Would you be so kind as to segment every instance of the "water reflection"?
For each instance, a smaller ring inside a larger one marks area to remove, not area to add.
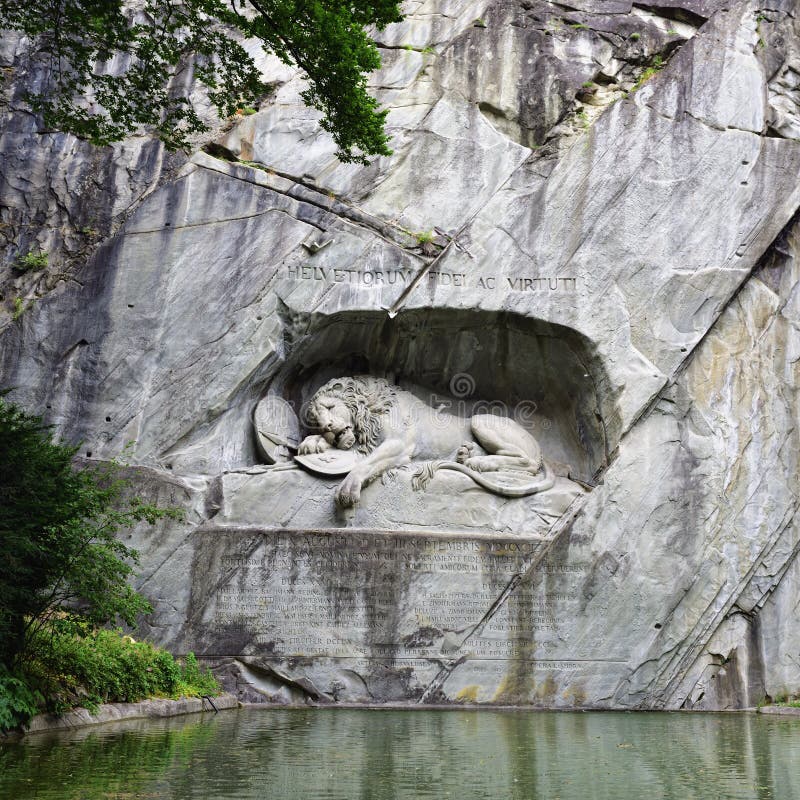
[[[172,800],[208,798],[279,798],[285,800],[399,800],[506,798],[513,800],[794,800],[800,796],[800,719],[738,715],[430,711],[280,710],[246,710],[152,722],[141,721],[63,734],[42,735],[0,745],[0,798],[79,800],[119,798],[161,798]]]

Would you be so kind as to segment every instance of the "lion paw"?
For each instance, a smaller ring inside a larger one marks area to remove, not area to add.
[[[361,490],[361,481],[349,474],[342,482],[335,492],[335,501],[338,506],[342,508],[348,508],[357,504],[360,498]]]
[[[458,450],[456,454],[456,462],[463,464],[467,464],[468,460],[473,456],[477,449],[475,443],[471,442],[465,442]]]
[[[305,438],[300,444],[298,448],[298,455],[310,454],[321,453],[331,449],[332,445],[321,435],[312,435]]]
[[[463,463],[467,467],[476,472],[492,471],[495,467],[491,457],[483,456],[468,457]]]

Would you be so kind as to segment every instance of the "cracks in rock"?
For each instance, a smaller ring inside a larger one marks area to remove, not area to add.
[[[228,224],[234,222],[258,218],[272,214],[282,214],[294,220],[315,228],[324,233],[326,229],[308,219],[301,219],[285,209],[273,207],[260,212],[221,219],[212,219],[194,223],[188,223],[179,225],[138,230],[122,233],[127,237],[146,235],[163,231],[179,231],[203,227]]]
[[[773,256],[773,247],[780,247],[784,245],[795,225],[800,224],[800,208],[797,208],[790,219],[756,262],[743,278],[726,302],[720,304],[718,311],[711,321],[703,334],[688,351],[673,373],[670,383],[675,383],[686,371],[694,355],[711,336],[716,334],[716,326],[720,319],[730,307],[740,302],[740,296],[751,280],[755,276],[762,270]],[[657,398],[661,396],[663,390],[657,394]]]
[[[562,535],[567,534],[571,529],[572,523],[582,510],[590,494],[587,493],[576,498],[557,521],[553,525],[548,533],[549,537],[535,553],[528,565],[521,571],[514,574],[504,588],[478,622],[464,629],[468,631],[454,649],[461,649],[474,635],[479,635],[490,621],[505,604],[508,599],[522,583],[533,579],[536,570],[559,542]],[[425,705],[437,696],[448,679],[458,666],[469,660],[468,653],[463,653],[457,659],[444,662],[417,702]]]
[[[388,243],[410,252],[414,250],[412,234],[403,228],[375,217],[331,194],[325,195],[313,185],[289,174],[249,162],[225,159],[207,152],[207,157],[229,163],[241,170],[258,170],[267,176],[267,182],[255,181],[245,174],[236,175],[225,169],[216,169],[211,163],[199,162],[197,166],[225,175],[233,179],[256,185],[297,201],[316,207],[345,221],[367,230],[373,235],[377,235]],[[269,179],[269,175],[274,175],[294,185],[285,189]]]
[[[174,558],[176,552],[180,550],[189,540],[193,535],[196,526],[193,526],[185,535],[176,546],[167,553],[158,564],[153,567],[144,579],[138,586],[137,591],[141,592],[145,590],[147,586],[155,577],[162,568],[170,561]]]
[[[763,132],[731,125],[723,126],[693,114],[687,110],[683,110],[684,117],[689,117],[702,125],[711,129],[722,132],[733,131],[738,131],[756,136],[764,137],[767,135]],[[659,112],[657,113],[674,122],[679,121],[672,117]],[[651,109],[653,107],[648,105]]]
[[[763,607],[770,595],[777,589],[785,575],[800,555],[800,538],[777,569],[773,574],[767,573],[771,580],[769,584],[756,602],[755,609],[759,609]],[[782,538],[784,533],[797,522],[800,515],[800,501],[798,501],[785,518],[785,523],[780,529],[775,541],[775,547],[777,547]],[[766,563],[763,561],[759,563],[766,568]]]
[[[667,664],[658,677],[670,675],[662,688],[656,691],[650,702],[677,707],[688,697],[691,690],[682,688],[690,678],[691,673],[703,655],[708,643],[735,606],[738,600],[747,590],[748,585],[756,578],[763,563],[781,540],[783,534],[796,515],[800,502],[798,500],[787,512],[780,524],[770,535],[750,568],[733,587],[723,582],[714,596],[707,604],[705,611],[693,628],[682,640],[682,654],[677,657],[677,664],[673,667]],[[715,610],[716,602],[726,590],[729,598]],[[799,542],[785,560],[790,562],[800,550]],[[687,692],[683,697],[678,696],[679,692]],[[658,678],[653,683],[657,685]]]
[[[251,660],[245,661],[239,657],[234,656],[234,663],[247,680],[248,684],[261,694],[267,696],[278,693],[263,690],[264,679],[277,681],[278,685],[299,691],[304,696],[317,703],[324,704],[333,702],[333,698],[315,686],[313,682],[304,677],[295,679],[275,666],[264,662],[258,662]],[[258,688],[260,683],[263,688]]]

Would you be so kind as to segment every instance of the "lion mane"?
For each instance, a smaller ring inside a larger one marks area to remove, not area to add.
[[[356,449],[360,452],[366,454],[372,451],[379,443],[381,428],[380,417],[390,412],[395,403],[396,389],[384,379],[370,376],[355,376],[332,379],[315,392],[309,404],[307,416],[312,426],[319,427],[316,412],[317,401],[324,396],[331,396],[344,402],[351,414],[353,422],[353,431],[356,441]]]

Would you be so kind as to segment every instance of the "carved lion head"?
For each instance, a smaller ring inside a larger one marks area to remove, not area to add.
[[[321,387],[311,399],[305,416],[310,426],[318,429],[325,435],[331,434],[331,443],[342,449],[348,449],[354,443],[347,438],[348,432],[347,427],[339,424],[330,429],[330,414],[337,414],[333,406],[340,403],[349,411],[352,434],[356,448],[359,452],[368,453],[378,445],[381,430],[380,417],[389,411],[395,402],[396,390],[385,379],[368,376],[356,376],[333,379]],[[335,405],[332,401],[339,401]]]

